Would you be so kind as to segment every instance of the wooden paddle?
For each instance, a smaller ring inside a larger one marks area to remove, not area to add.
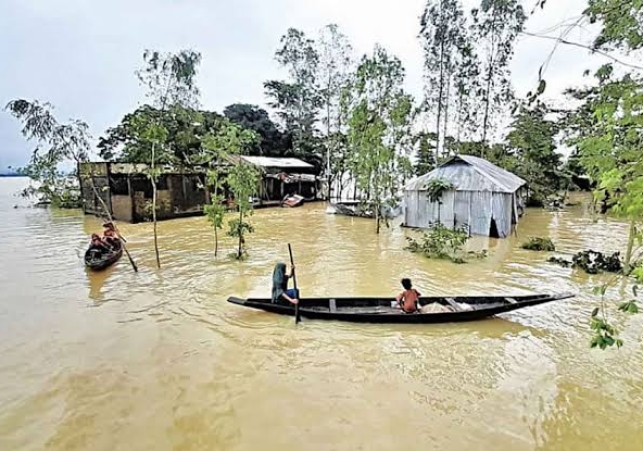
[[[294,262],[292,250],[290,243],[288,243],[288,246],[291,264],[291,268],[293,280],[294,287],[296,295],[298,296],[297,284],[296,279],[296,275],[295,271],[293,271],[294,266]],[[295,316],[296,324],[300,322],[299,307],[299,302],[302,300],[298,299],[298,303],[295,306]]]

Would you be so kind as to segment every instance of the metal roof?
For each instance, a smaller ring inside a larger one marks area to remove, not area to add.
[[[252,164],[260,167],[269,168],[313,168],[313,166],[301,160],[294,158],[277,158],[273,157],[251,156],[241,156],[242,159]]]
[[[411,181],[403,188],[407,191],[424,191],[428,182],[434,179],[442,179],[454,185],[456,191],[486,191],[512,193],[522,186],[526,184],[526,181],[512,173],[501,168],[484,159],[468,155],[459,155],[453,157],[432,171],[416,178]]]

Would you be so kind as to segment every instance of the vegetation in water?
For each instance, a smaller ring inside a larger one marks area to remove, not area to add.
[[[139,149],[150,148],[149,158],[138,162],[149,164],[148,177],[152,185],[152,212],[154,245],[157,268],[161,267],[158,243],[157,222],[157,206],[158,192],[157,185],[161,172],[158,166],[159,161],[168,161],[171,157],[171,152],[167,144],[168,131],[163,122],[163,118],[168,114],[168,108],[189,108],[197,105],[199,92],[195,84],[196,73],[201,60],[201,53],[184,50],[174,54],[165,54],[155,51],[146,51],[143,56],[144,66],[137,74],[140,81],[148,90],[148,96],[159,111],[157,115],[142,116],[135,118],[133,126],[133,139]]]
[[[247,234],[254,232],[254,228],[250,223],[246,222],[247,217],[253,214],[253,196],[257,191],[260,179],[260,174],[254,166],[241,160],[237,160],[229,170],[226,180],[230,190],[234,197],[235,203],[238,210],[238,218],[233,220],[229,221],[229,226],[228,235],[238,239],[238,246],[236,254],[236,258],[240,260],[247,256],[246,239]]]
[[[213,227],[215,239],[214,256],[218,255],[218,231],[223,228],[224,217],[228,208],[224,191],[224,186],[230,186],[235,180],[228,180],[229,176],[236,177],[235,171],[230,171],[230,167],[234,164],[239,164],[232,157],[240,155],[243,150],[258,140],[258,136],[253,131],[244,129],[230,121],[226,121],[216,134],[207,136],[204,140],[204,152],[200,162],[209,164],[207,182],[210,189],[211,203],[203,208],[209,222]],[[243,236],[244,232],[252,232],[253,229],[246,227],[243,231],[238,228],[242,226],[238,223],[235,227],[235,237]]]
[[[552,240],[548,238],[538,237],[530,237],[527,242],[521,244],[521,248],[523,249],[537,251],[555,251],[555,246]]]
[[[482,258],[486,257],[486,252],[472,252],[466,253],[462,251],[469,238],[466,228],[449,229],[440,223],[437,223],[429,230],[423,233],[419,239],[407,237],[407,245],[405,249],[415,253],[421,254],[428,258],[435,259],[444,259],[449,260],[455,263],[466,263],[466,257],[471,257]]]
[[[87,160],[90,138],[87,124],[78,120],[72,120],[68,123],[60,123],[54,115],[50,104],[18,99],[8,103],[6,109],[23,124],[22,133],[27,140],[36,142],[36,148],[33,150],[28,164],[19,170],[20,174],[27,176],[31,181],[30,185],[21,192],[22,197],[34,197],[43,202],[49,202],[54,206],[62,208],[79,208],[81,205],[79,188],[74,181],[77,164]],[[71,175],[62,173],[60,166],[66,163],[73,163],[75,167],[74,171]]]

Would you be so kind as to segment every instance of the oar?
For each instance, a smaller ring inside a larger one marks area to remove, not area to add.
[[[114,228],[118,236],[122,243],[122,246],[135,272],[139,272],[136,264],[130,254],[125,244],[127,241],[121,234],[116,225],[113,221],[110,221]]]
[[[294,266],[294,262],[292,250],[290,243],[288,243],[288,246],[291,264],[291,268],[295,293],[298,295],[296,277],[296,273],[292,269]],[[299,309],[299,302],[302,300],[298,297],[298,301],[299,301],[295,306],[295,314],[296,324],[300,322]]]

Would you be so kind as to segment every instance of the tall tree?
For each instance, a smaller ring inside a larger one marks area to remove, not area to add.
[[[494,123],[493,118],[501,109],[503,105],[507,105],[513,97],[510,79],[509,64],[513,55],[515,40],[518,34],[523,28],[526,20],[526,16],[522,6],[518,0],[482,0],[479,8],[472,10],[472,14],[474,22],[474,36],[477,42],[481,43],[482,67],[482,80],[480,93],[482,98],[483,113],[482,122],[482,142],[486,143],[488,139],[490,130]]]
[[[151,144],[140,140],[137,131],[137,125],[143,121],[160,124],[164,127],[168,135],[165,144],[166,152],[162,155],[154,155],[157,163],[168,163],[189,164],[200,153],[203,146],[202,138],[209,133],[216,133],[222,121],[222,116],[215,112],[189,109],[178,105],[171,106],[164,112],[157,108],[147,105],[143,105],[133,112],[126,114],[117,126],[109,128],[99,140],[98,147],[100,156],[105,160],[138,163],[151,161]]]
[[[421,20],[420,36],[424,51],[425,89],[425,104],[428,110],[436,115],[436,123],[434,131],[437,142],[435,160],[439,158],[440,151],[444,146],[445,138],[448,134],[449,114],[449,107],[452,102],[452,94],[457,93],[464,96],[464,90],[456,90],[456,76],[465,60],[463,53],[468,47],[464,14],[459,0],[427,0]]]
[[[556,151],[555,138],[559,130],[557,124],[553,121],[545,119],[549,109],[542,103],[538,102],[530,107],[523,106],[514,119],[510,127],[506,140],[512,154],[504,166],[526,180],[532,192],[531,196],[533,201],[542,204],[547,197],[555,193],[560,187],[561,176],[559,168],[561,164],[560,155]]]
[[[393,202],[404,177],[410,173],[412,169],[408,157],[412,147],[408,141],[413,110],[412,98],[403,91],[404,70],[399,59],[388,54],[383,48],[376,46],[372,56],[364,56],[357,70],[355,86],[355,104],[351,112],[349,142],[352,149],[352,169],[355,174],[357,187],[364,192],[375,213],[377,227],[375,232],[379,233],[383,209],[388,200]]]
[[[339,173],[340,165],[333,165],[332,160],[336,161],[341,158],[344,140],[342,131],[345,127],[341,107],[344,96],[348,95],[347,88],[350,82],[353,66],[352,48],[346,36],[340,32],[338,26],[334,24],[330,24],[323,29],[318,40],[318,53],[320,57],[319,61],[317,78],[320,89],[320,94],[324,117],[326,157],[326,173],[329,199],[334,181],[343,174]]]
[[[266,93],[272,100],[269,105],[275,109],[287,132],[292,134],[294,154],[299,157],[319,164],[320,160],[316,131],[316,122],[319,111],[320,101],[316,77],[319,59],[314,41],[306,37],[302,31],[291,28],[281,39],[281,47],[276,53],[275,57],[279,64],[288,70],[290,82],[268,81],[264,83]]]
[[[247,149],[249,155],[269,156],[273,157],[286,156],[292,154],[292,139],[287,133],[283,133],[271,119],[266,111],[254,105],[244,104],[234,104],[227,106],[224,110],[224,116],[231,121],[248,130],[252,130],[258,135],[258,139],[251,147]]]
[[[139,141],[150,143],[149,177],[153,190],[152,208],[154,243],[157,266],[161,267],[158,245],[157,222],[157,181],[160,174],[156,167],[157,157],[157,152],[163,155],[167,155],[166,141],[168,132],[163,125],[163,119],[167,113],[168,107],[194,108],[198,106],[199,91],[196,85],[196,76],[198,67],[201,61],[201,54],[190,50],[184,50],[174,54],[165,54],[155,51],[147,51],[143,54],[144,67],[136,73],[141,83],[148,88],[148,96],[152,101],[155,107],[159,109],[161,118],[149,120],[145,118],[138,122]]]
[[[86,161],[90,147],[89,140],[88,125],[84,122],[77,120],[72,120],[66,124],[61,124],[55,117],[52,111],[53,107],[48,103],[18,99],[8,103],[6,109],[23,124],[22,133],[26,139],[35,141],[37,145],[31,155],[29,162],[20,172],[29,177],[32,182],[21,194],[26,197],[37,196],[42,200],[51,202],[55,206],[77,208],[80,200],[66,177],[61,171],[60,165],[66,163],[73,162],[76,170],[78,163]]]

